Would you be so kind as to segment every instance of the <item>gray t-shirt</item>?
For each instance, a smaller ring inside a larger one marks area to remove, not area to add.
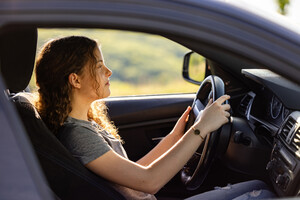
[[[120,141],[107,132],[94,121],[86,121],[68,117],[59,131],[58,136],[59,139],[66,148],[70,151],[72,155],[80,161],[84,165],[92,161],[101,156],[107,152],[111,150],[128,159],[126,152],[123,147]],[[113,187],[117,190],[127,199],[131,199],[154,200],[156,199],[154,195],[149,194],[111,183]]]

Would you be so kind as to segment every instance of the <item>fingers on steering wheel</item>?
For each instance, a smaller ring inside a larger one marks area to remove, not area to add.
[[[223,104],[222,106],[225,111],[229,111],[231,107],[230,106],[229,104]]]
[[[225,111],[224,110],[225,114],[225,117],[228,118],[231,116],[229,112]]]
[[[210,106],[213,102],[213,100],[214,99],[210,98],[206,106],[206,107]]]
[[[228,95],[224,95],[220,97],[217,101],[220,101],[218,102],[223,105],[220,106],[224,109],[224,116],[226,117],[226,121],[228,122],[230,121],[230,117],[231,115],[229,111],[231,107],[230,106],[229,104],[222,104],[223,103],[231,97]]]
[[[221,104],[223,104],[226,100],[230,99],[230,96],[228,95],[224,95],[220,97],[215,101]]]

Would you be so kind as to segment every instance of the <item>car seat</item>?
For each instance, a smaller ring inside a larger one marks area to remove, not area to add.
[[[15,105],[29,137],[39,161],[41,167],[48,182],[49,186],[58,198],[63,199],[125,199],[122,195],[117,192],[106,180],[93,173],[86,168],[76,159],[69,152],[59,141],[55,136],[46,126],[33,104],[33,98],[32,93],[22,92],[27,86],[31,77],[33,69],[36,50],[37,38],[37,29],[32,27],[25,27],[20,26],[16,27],[7,27],[5,32],[0,33],[0,47],[1,73],[5,81],[10,94],[10,99]]]

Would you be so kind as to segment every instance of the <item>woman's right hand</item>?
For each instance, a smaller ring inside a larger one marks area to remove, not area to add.
[[[196,123],[195,121],[194,127],[200,129],[199,125],[201,128],[202,132],[206,133],[210,133],[216,130],[229,121],[230,114],[229,112],[230,108],[230,104],[223,104],[226,100],[230,99],[230,95],[224,95],[220,97],[214,102],[213,103],[211,99],[205,109],[204,109],[201,117]]]

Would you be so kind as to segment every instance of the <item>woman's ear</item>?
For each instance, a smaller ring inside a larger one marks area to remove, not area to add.
[[[80,77],[75,73],[71,73],[68,78],[69,82],[74,88],[79,88],[77,89],[81,88],[80,79]]]

